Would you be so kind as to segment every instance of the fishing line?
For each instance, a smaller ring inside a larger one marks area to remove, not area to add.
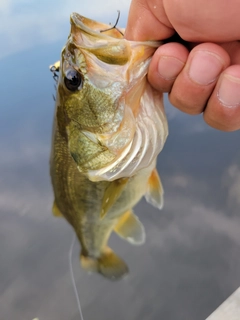
[[[84,320],[82,312],[82,310],[80,302],[79,295],[77,289],[75,280],[73,270],[72,260],[73,256],[73,250],[76,240],[76,236],[74,233],[73,238],[70,248],[69,253],[69,266],[71,277],[72,283],[74,290],[75,295],[77,302],[79,312],[81,320]]]

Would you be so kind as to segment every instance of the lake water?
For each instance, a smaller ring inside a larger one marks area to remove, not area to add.
[[[165,105],[169,123],[169,138],[158,160],[158,169],[165,189],[165,204],[162,211],[153,208],[143,200],[135,207],[135,211],[146,228],[146,243],[142,246],[133,246],[112,234],[109,245],[128,263],[130,273],[124,280],[113,283],[96,274],[89,275],[79,267],[79,244],[75,245],[73,256],[73,268],[85,320],[97,319],[112,320],[160,320],[203,320],[240,285],[240,132],[225,133],[209,128],[200,116],[187,116],[169,105],[166,97]],[[49,174],[49,157],[51,145],[51,130],[54,108],[54,82],[48,69],[49,65],[59,59],[60,51],[66,40],[69,30],[69,14],[73,11],[107,23],[115,21],[117,8],[122,12],[120,25],[125,26],[129,1],[123,1],[119,5],[116,0],[105,6],[95,1],[63,1],[42,2],[22,0],[0,3],[0,38],[3,46],[0,57],[1,83],[0,151],[0,320],[20,319],[31,320],[37,316],[40,320],[78,320],[79,316],[69,271],[68,256],[73,234],[71,227],[62,219],[54,218],[51,213],[53,197]]]

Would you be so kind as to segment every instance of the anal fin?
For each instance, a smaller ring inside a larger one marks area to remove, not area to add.
[[[144,227],[136,215],[130,210],[129,210],[120,217],[117,223],[114,228],[114,230],[118,235],[126,240],[131,243],[136,245],[140,245],[144,243],[145,241],[145,232]]]
[[[156,168],[152,171],[152,172],[148,180],[147,191],[145,195],[146,200],[155,207],[159,208],[157,209],[162,209],[164,204],[163,195],[164,193],[161,181],[157,171]]]

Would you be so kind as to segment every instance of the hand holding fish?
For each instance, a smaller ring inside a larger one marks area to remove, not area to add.
[[[153,57],[149,67],[148,78],[152,86],[160,91],[169,92],[169,98],[172,104],[179,109],[189,114],[198,114],[203,112],[204,120],[211,126],[219,130],[232,131],[240,129],[240,22],[239,17],[240,9],[238,0],[222,1],[213,0],[210,5],[208,0],[198,0],[194,1],[188,0],[170,0],[166,1],[158,0],[132,0],[125,36],[127,40],[161,40],[169,38],[176,32],[186,41],[186,45],[174,42],[164,44],[158,48]]]

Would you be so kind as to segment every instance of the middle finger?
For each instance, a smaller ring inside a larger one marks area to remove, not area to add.
[[[230,63],[230,58],[226,51],[218,45],[211,43],[204,43],[197,45],[190,53],[187,62],[185,66],[176,79],[171,90],[169,97],[171,103],[180,110],[189,114],[198,114],[202,112],[213,90],[218,78],[221,73]]]

